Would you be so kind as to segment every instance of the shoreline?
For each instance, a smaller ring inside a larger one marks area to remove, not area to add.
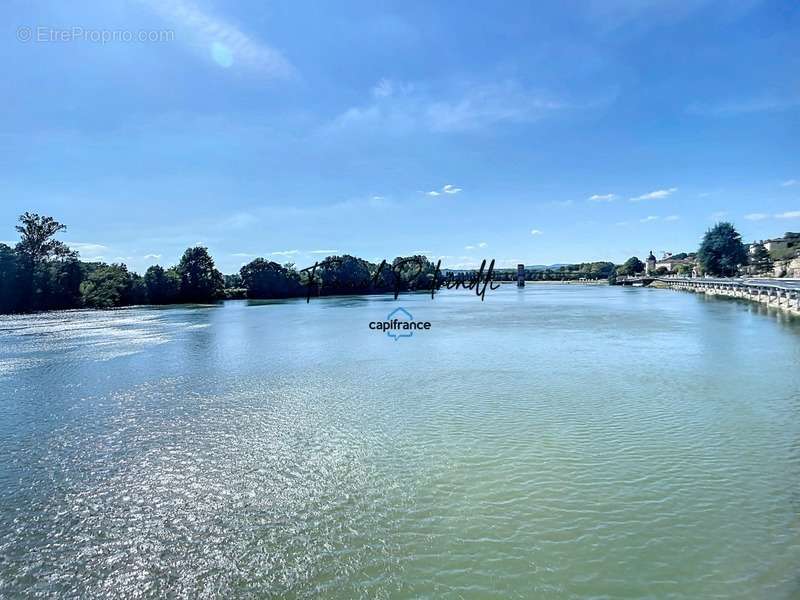
[[[774,308],[793,316],[800,316],[800,289],[783,289],[763,284],[742,282],[722,283],[718,282],[701,280],[690,283],[683,281],[670,282],[662,280],[656,280],[649,287],[701,294],[716,297],[733,298],[763,305],[768,308]],[[779,282],[771,285],[779,286]]]

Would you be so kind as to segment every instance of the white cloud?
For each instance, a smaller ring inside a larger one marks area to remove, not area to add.
[[[657,220],[660,218],[657,216],[648,216],[639,220],[643,223],[652,222]]]
[[[375,195],[371,197],[371,200],[376,201],[381,201],[387,199],[383,196],[377,195]]]
[[[532,229],[530,232],[531,235],[535,236],[540,235],[543,233],[541,230],[537,229]]]
[[[463,248],[468,251],[476,249],[474,248],[476,247],[472,245],[468,245]]]
[[[800,218],[800,211],[788,211],[782,213],[776,214],[775,217],[779,219],[791,219]]]
[[[595,194],[589,197],[588,200],[598,202],[609,202],[613,201],[616,197],[616,195],[612,193],[605,194]]]
[[[232,253],[231,256],[239,258],[245,258],[256,257],[256,255],[248,253]]]
[[[313,250],[309,252],[311,253],[309,254],[319,254],[332,255],[337,254],[341,251],[337,250]]]
[[[485,242],[479,242],[478,245],[479,248],[484,248],[488,246],[489,245]]]
[[[630,200],[634,202],[639,201],[645,200],[662,199],[667,197],[671,195],[677,191],[677,188],[673,188],[663,189],[658,190],[641,195],[636,197],[632,197]]]
[[[235,65],[241,65],[255,70],[269,77],[288,77],[294,74],[294,68],[279,51],[247,35],[236,26],[206,12],[189,0],[143,0],[148,7],[163,18],[175,24],[178,31],[175,40],[187,40],[209,57],[218,65],[226,68]]]
[[[665,221],[676,221],[680,219],[680,216],[678,215],[669,215],[664,218]]]
[[[277,251],[271,252],[271,255],[276,256],[289,256],[299,254],[299,250],[286,250],[282,251]]]
[[[107,251],[108,247],[104,245],[95,243],[69,242],[63,242],[72,249],[82,253],[92,254]]]
[[[454,195],[460,193],[463,189],[450,184],[446,184],[439,190],[433,190],[426,192],[422,192],[430,196],[434,197],[439,196],[443,194]]]
[[[764,213],[751,213],[744,216],[745,220],[757,221],[766,219],[770,216],[769,215]]]
[[[161,259],[163,255],[159,254],[148,254],[143,257],[145,261],[156,261]]]
[[[800,181],[795,179],[790,179],[781,183],[781,186],[784,187],[796,186],[796,185],[800,184]]]

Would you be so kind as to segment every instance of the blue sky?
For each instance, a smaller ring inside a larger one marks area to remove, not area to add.
[[[328,253],[349,253],[373,260],[422,251],[450,266],[470,266],[486,256],[504,265],[623,259],[653,251],[695,250],[702,233],[719,218],[733,221],[748,242],[800,228],[800,6],[794,1],[598,0],[544,3],[388,2],[219,2],[172,0],[58,2],[10,0],[0,8],[4,32],[0,44],[5,65],[2,85],[0,240],[14,240],[13,221],[26,209],[55,216],[70,227],[63,237],[86,258],[125,263],[141,272],[151,264],[174,264],[187,245],[207,244],[224,272],[233,272],[256,255],[305,266]],[[96,40],[109,32],[163,36],[157,41]]]

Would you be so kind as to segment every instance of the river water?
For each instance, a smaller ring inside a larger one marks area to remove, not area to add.
[[[253,303],[237,301],[214,307],[141,308],[0,317],[0,596],[351,598],[797,598],[800,583],[800,323],[747,302],[663,290],[531,284],[522,291],[507,285],[480,300],[467,291],[442,292],[433,302],[428,295],[336,298]],[[398,340],[368,328],[400,305],[432,328]]]

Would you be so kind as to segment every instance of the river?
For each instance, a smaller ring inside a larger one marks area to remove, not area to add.
[[[433,300],[426,294],[259,302],[233,301],[214,307],[139,308],[0,317],[0,596],[368,598],[796,598],[800,586],[800,321],[747,302],[663,290],[545,284],[488,291],[484,303],[467,291],[444,291]],[[395,339],[368,326],[400,306],[432,327]]]

